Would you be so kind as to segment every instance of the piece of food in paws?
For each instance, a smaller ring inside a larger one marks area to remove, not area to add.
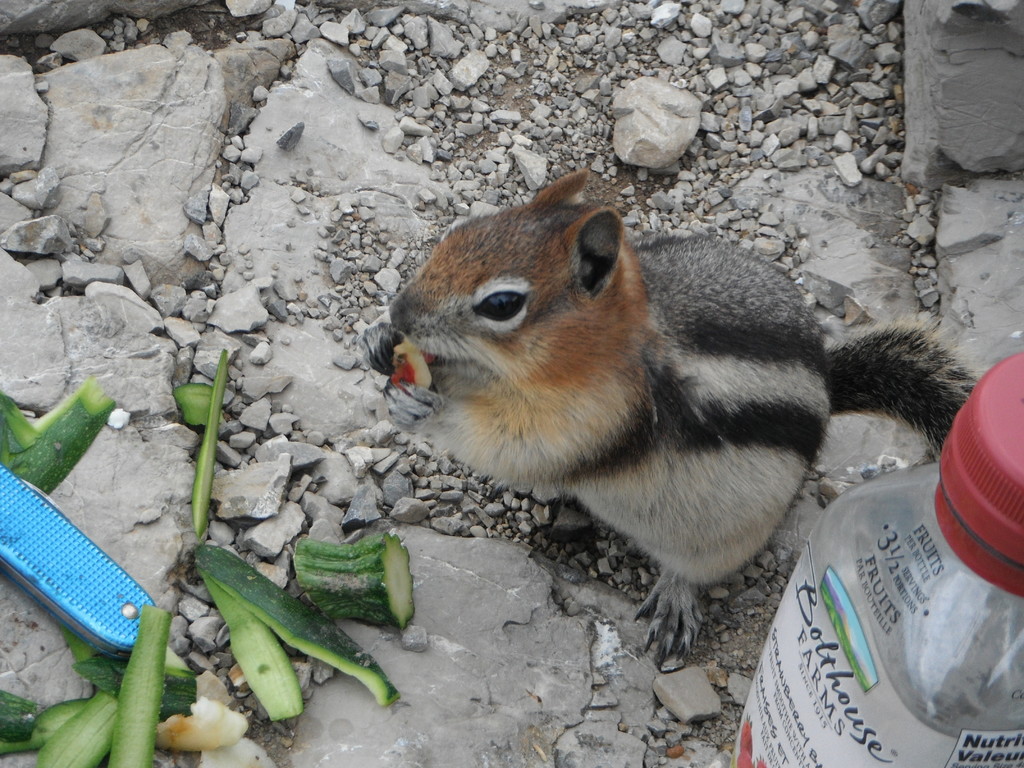
[[[432,380],[426,357],[412,342],[405,340],[394,346],[393,360],[394,372],[391,376],[392,383],[396,385],[409,384],[429,388]]]

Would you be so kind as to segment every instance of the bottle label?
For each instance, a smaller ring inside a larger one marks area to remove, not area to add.
[[[933,585],[946,568],[927,525],[903,532],[886,523],[879,529],[877,539],[846,567],[815,563],[811,541],[792,576],[768,636],[745,709],[734,753],[733,768],[864,768],[890,765],[917,768],[1024,768],[1024,731],[985,731],[965,729],[957,737],[930,728],[905,707],[884,670],[875,640],[902,644],[904,627],[916,616],[926,617]]]
[[[1024,731],[991,731],[963,730],[960,735],[953,752],[944,768],[969,768],[973,766],[983,766],[994,768],[1006,766],[1016,767],[1024,764]]]

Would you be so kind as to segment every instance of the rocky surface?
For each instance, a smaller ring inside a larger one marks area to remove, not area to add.
[[[942,198],[935,246],[938,259],[939,288],[950,298],[942,304],[942,321],[956,332],[973,355],[982,364],[1005,357],[1020,350],[1024,332],[1021,326],[1024,309],[1024,262],[1020,259],[1024,229],[1024,189],[1019,182],[982,179],[963,187],[946,187]]]
[[[1020,123],[1017,108],[1024,96],[1024,3],[954,2],[950,0],[908,0],[905,7],[906,39],[907,146],[902,172],[906,181],[932,188],[946,182],[961,182],[970,177],[966,172],[1016,171],[1024,169],[1024,130]]]
[[[859,416],[836,417],[813,477],[770,545],[739,573],[707,591],[705,627],[691,656],[660,672],[641,647],[646,627],[631,616],[658,572],[623,540],[541,490],[498,488],[390,424],[380,393],[381,381],[363,365],[354,344],[453,220],[525,201],[542,185],[576,167],[594,171],[589,195],[620,210],[632,235],[663,230],[718,233],[772,263],[800,285],[830,334],[861,323],[917,314],[936,317],[982,368],[1024,348],[1024,281],[1020,257],[1024,183],[1019,178],[979,179],[943,189],[904,186],[905,157],[921,113],[906,113],[902,24],[893,2],[861,2],[854,11],[827,3],[738,2],[566,4],[559,2],[417,4],[217,2],[167,17],[174,4],[39,4],[23,0],[0,11],[0,31],[32,31],[0,40],[0,229],[0,388],[37,416],[93,374],[128,415],[128,424],[106,430],[53,498],[174,615],[171,646],[195,668],[218,674],[279,766],[533,765],[725,766],[760,646],[793,560],[823,504],[849,485],[926,458],[921,439],[888,421]],[[181,423],[170,392],[177,383],[211,380],[222,348],[231,360],[209,538],[240,553],[276,582],[294,589],[291,554],[300,535],[336,542],[371,527],[395,529],[411,550],[417,615],[404,633],[345,623],[403,691],[402,701],[384,711],[353,681],[296,655],[308,706],[296,721],[269,725],[230,656],[227,631],[190,567],[189,496],[198,434]],[[0,649],[0,687],[50,703],[86,693],[53,622],[18,591],[3,589],[0,610],[13,617]]]
[[[6,0],[0,11],[0,34],[18,33],[59,32],[102,21],[114,13],[129,14],[136,17],[151,18],[168,14],[185,7],[201,4],[204,0],[54,0]]]

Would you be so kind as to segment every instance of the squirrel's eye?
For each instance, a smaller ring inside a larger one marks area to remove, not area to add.
[[[510,319],[517,315],[522,308],[526,300],[526,295],[513,291],[499,291],[484,297],[473,309],[478,315],[492,320],[501,321]]]

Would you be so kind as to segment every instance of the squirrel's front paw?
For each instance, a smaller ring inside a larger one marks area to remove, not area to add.
[[[389,376],[394,372],[394,348],[402,339],[402,334],[396,330],[390,323],[382,322],[370,326],[358,337],[358,342],[368,363],[374,370]]]
[[[396,384],[389,380],[384,390],[384,395],[393,422],[403,430],[414,430],[425,420],[440,410],[443,404],[443,397],[437,393],[427,388],[408,383]]]

